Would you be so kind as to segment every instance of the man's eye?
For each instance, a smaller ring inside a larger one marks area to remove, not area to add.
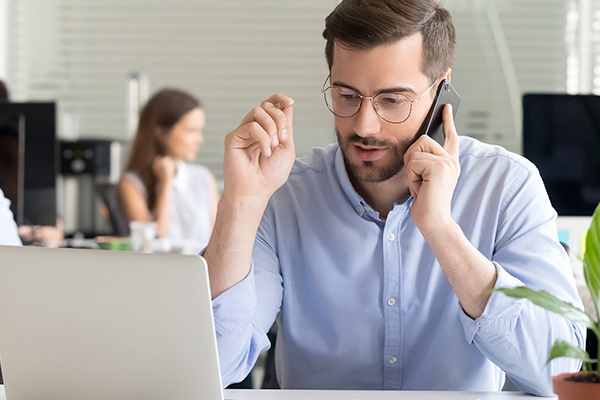
[[[397,94],[391,93],[389,94],[383,94],[379,95],[379,102],[381,105],[388,106],[397,106],[402,105],[408,102],[408,99],[404,96],[400,94]]]
[[[337,89],[338,96],[343,100],[348,101],[354,101],[358,99],[359,97],[357,93],[351,90]]]

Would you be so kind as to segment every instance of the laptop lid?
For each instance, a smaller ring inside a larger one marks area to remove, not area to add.
[[[11,400],[28,399],[190,399],[223,400],[222,390],[206,262],[202,257],[170,254],[148,254],[128,252],[0,246],[0,357],[7,398]]]

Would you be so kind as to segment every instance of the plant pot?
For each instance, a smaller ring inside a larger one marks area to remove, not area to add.
[[[553,376],[553,390],[558,396],[559,400],[600,400],[600,383],[577,382],[564,380],[566,378],[575,375],[583,374],[580,372],[578,373],[566,373]]]

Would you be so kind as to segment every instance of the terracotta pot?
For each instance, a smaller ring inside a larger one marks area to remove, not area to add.
[[[600,384],[596,383],[566,381],[565,378],[575,375],[582,374],[580,373],[564,373],[552,377],[553,381],[553,390],[558,396],[559,400],[600,400]]]

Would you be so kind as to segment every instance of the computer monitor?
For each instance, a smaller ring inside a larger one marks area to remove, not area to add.
[[[525,94],[523,100],[523,155],[535,164],[539,170],[547,189],[551,201],[559,216],[591,216],[600,201],[600,96],[590,95],[544,94]]]
[[[11,202],[11,209],[18,225],[56,225],[56,173],[57,169],[56,144],[56,108],[55,103],[0,103],[0,187],[6,196]]]

